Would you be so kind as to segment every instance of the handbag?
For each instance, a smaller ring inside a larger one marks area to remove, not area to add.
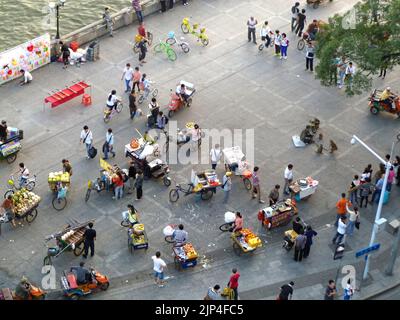
[[[359,230],[360,228],[360,223],[361,222],[357,221],[355,223],[355,228]]]

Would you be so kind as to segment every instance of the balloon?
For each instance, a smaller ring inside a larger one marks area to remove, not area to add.
[[[8,74],[7,72],[8,75],[12,75],[12,70],[8,70]]]
[[[31,52],[33,51],[34,47],[31,43],[27,48],[28,51]]]
[[[17,66],[17,62],[16,59],[13,58],[11,63],[12,63],[13,66]]]

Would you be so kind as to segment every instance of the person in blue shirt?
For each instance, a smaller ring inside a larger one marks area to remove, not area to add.
[[[305,248],[304,249],[303,258],[307,258],[309,255],[311,246],[313,243],[313,241],[312,240],[315,235],[316,237],[318,233],[312,229],[312,228],[309,224],[306,229],[305,235],[307,239],[306,240]]]
[[[380,198],[380,196],[383,186],[383,184],[384,180],[383,175],[377,182],[375,186],[375,190],[374,191],[371,200],[371,202],[372,204],[377,196],[377,198],[376,202],[378,203]]]

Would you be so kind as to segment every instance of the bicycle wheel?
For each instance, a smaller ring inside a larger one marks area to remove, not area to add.
[[[123,103],[121,102],[119,102],[116,107],[116,112],[119,113],[122,111],[123,107]]]
[[[304,39],[300,39],[298,42],[297,47],[299,51],[302,51],[303,50],[305,46],[305,42]]]
[[[192,101],[192,98],[189,98],[187,101],[186,105],[187,107],[191,107],[193,99]]]
[[[169,198],[170,202],[176,202],[179,198],[179,193],[177,189],[172,189],[169,194]]]
[[[209,200],[211,199],[213,195],[213,191],[212,190],[208,190],[204,192],[201,192],[201,199],[204,200]]]
[[[189,32],[189,28],[187,24],[182,23],[181,25],[181,29],[184,34],[190,33]]]
[[[232,223],[224,223],[226,224],[221,224],[223,225],[219,226],[220,231],[225,232],[230,231],[230,230],[232,227]]]
[[[264,44],[260,44],[258,48],[259,51],[262,51],[263,50],[265,45]]]
[[[252,187],[252,184],[250,180],[251,179],[245,178],[243,180],[244,185],[246,189],[246,190],[250,191]]]
[[[58,198],[56,195],[52,201],[53,208],[58,211],[59,211],[63,210],[66,206],[67,202],[66,198]]]
[[[166,40],[166,44],[167,43],[170,45],[174,45],[176,42],[175,38],[167,38]]]
[[[29,223],[30,223],[34,221],[37,215],[38,214],[37,209],[35,209],[33,210],[27,214],[25,218],[28,224]]]
[[[144,95],[143,94],[141,95],[140,96],[138,100],[138,103],[141,104],[143,103],[144,99]]]
[[[154,48],[154,51],[155,53],[159,53],[163,51],[165,47],[166,46],[162,43],[157,44]]]
[[[174,236],[166,236],[165,239],[166,242],[169,243],[175,243],[175,241],[173,237]]]
[[[186,43],[182,43],[181,46],[182,49],[184,53],[188,53],[190,50],[189,44],[188,46]]]
[[[177,56],[174,50],[170,48],[168,48],[166,52],[169,60],[171,61],[175,61],[177,57]]]
[[[154,89],[152,92],[152,95],[154,98],[157,97],[158,93],[158,89]]]
[[[35,186],[35,182],[34,181],[30,181],[30,182],[26,184],[25,188],[29,191],[32,191],[33,190]]]
[[[84,246],[81,242],[79,245],[74,248],[73,252],[75,256],[79,256],[83,253],[84,249]]]
[[[43,266],[50,265],[52,265],[52,260],[50,256],[46,256],[43,261]]]
[[[149,46],[153,45],[152,44],[153,38],[153,34],[151,32],[147,32],[147,38]]]
[[[91,189],[88,189],[85,196],[85,202],[87,202],[89,200],[91,192]]]
[[[130,220],[122,220],[121,222],[121,226],[124,227],[128,227],[132,224],[128,221]]]
[[[209,42],[208,38],[201,38],[201,42],[203,46],[207,46],[209,43]]]
[[[4,195],[4,199],[6,199],[9,195],[13,195],[14,193],[15,192],[11,189],[7,191],[6,191]]]

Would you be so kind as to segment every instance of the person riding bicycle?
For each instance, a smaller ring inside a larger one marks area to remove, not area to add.
[[[132,204],[128,204],[128,219],[131,225],[131,227],[136,224],[139,223],[139,217],[138,213]]]
[[[318,22],[315,18],[312,23],[310,23],[307,29],[307,32],[309,36],[310,41],[314,41],[319,30],[319,27]]]
[[[18,284],[15,289],[15,296],[23,300],[27,300],[29,299],[31,286],[28,280],[25,276],[23,276]]]
[[[152,82],[148,79],[146,74],[144,73],[140,81],[139,86],[140,90],[144,91],[144,94],[143,94],[146,99],[150,92],[150,87]]]
[[[243,218],[240,212],[236,212],[236,217],[234,223],[234,229],[233,227],[232,232],[238,233],[239,231],[243,229]]]
[[[188,237],[188,233],[184,230],[184,226],[181,224],[179,224],[178,229],[174,231],[172,236],[175,241],[175,246],[182,246],[185,244]]]
[[[387,87],[381,94],[379,98],[379,101],[383,102],[385,104],[391,109],[395,110],[396,108],[396,107],[393,103],[393,102],[396,97],[396,95],[391,92],[391,88],[389,87]]]
[[[71,272],[73,272],[75,274],[77,283],[79,285],[85,284],[92,281],[92,276],[90,271],[86,268],[84,268],[85,263],[81,261],[78,267],[71,267]]]
[[[23,186],[29,178],[29,171],[27,167],[25,167],[24,163],[19,163],[19,170],[13,174],[17,174],[18,172],[19,176],[18,180],[19,182],[19,187],[22,188]]]
[[[114,108],[115,110],[117,106],[119,100],[116,95],[116,90],[112,90],[108,97],[106,104],[106,105],[109,109],[110,114]]]
[[[180,97],[181,101],[187,103],[188,98],[191,97],[187,94],[186,90],[186,86],[184,84],[180,84],[176,89],[176,94]]]

